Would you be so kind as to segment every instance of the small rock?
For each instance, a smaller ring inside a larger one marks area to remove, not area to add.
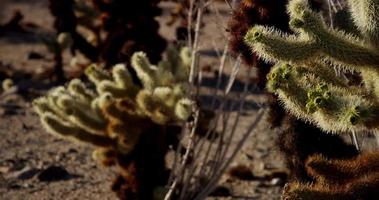
[[[39,181],[43,181],[48,182],[55,181],[66,180],[70,178],[70,175],[66,169],[60,166],[49,166],[49,167],[42,171],[38,176]]]
[[[33,59],[42,59],[45,57],[40,54],[41,53],[34,52],[33,51],[28,54],[28,59],[32,60]]]
[[[271,180],[270,181],[270,185],[275,186],[283,186],[287,181],[289,177],[289,173],[287,171],[283,170],[275,170],[277,171],[273,171],[268,174],[265,175],[265,179]]]
[[[54,160],[57,162],[58,162],[64,159],[65,157],[65,155],[63,154],[58,154],[56,155]]]
[[[279,186],[283,184],[283,180],[279,178],[275,178],[270,181],[270,185],[275,186]]]
[[[228,174],[232,177],[242,180],[253,180],[257,178],[253,175],[251,169],[244,165],[239,165],[234,167],[233,167],[229,170]]]
[[[210,194],[209,196],[216,197],[227,197],[231,195],[231,193],[229,189],[230,188],[228,188],[225,186],[217,186]]]
[[[67,152],[67,153],[71,153],[69,154],[73,153],[74,154],[79,152],[77,150],[73,148],[69,148]]]
[[[248,153],[245,154],[246,156],[249,160],[253,160],[254,158],[254,156]]]
[[[10,184],[8,187],[8,189],[15,190],[21,189],[23,187],[21,185],[14,183]]]

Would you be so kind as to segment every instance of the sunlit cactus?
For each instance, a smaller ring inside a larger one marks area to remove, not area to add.
[[[72,80],[66,87],[61,86],[53,89],[44,97],[36,99],[33,103],[34,107],[47,131],[58,136],[93,145],[99,148],[93,153],[93,157],[106,165],[116,165],[120,167],[120,178],[124,180],[128,187],[115,184],[114,188],[121,198],[133,199],[138,197],[140,199],[150,198],[155,187],[164,184],[165,172],[164,156],[170,144],[166,141],[170,134],[170,126],[177,126],[186,121],[192,113],[195,103],[187,97],[189,93],[187,83],[191,57],[186,47],[179,52],[175,52],[172,48],[168,55],[169,59],[160,62],[158,67],[150,64],[149,60],[143,52],[136,52],[132,58],[132,68],[137,72],[137,76],[141,82],[142,86],[133,82],[132,77],[127,68],[124,64],[115,65],[110,73],[94,65],[88,67],[85,72],[89,80],[94,84],[95,88],[77,79]],[[156,178],[141,178],[141,173],[156,173]],[[132,167],[136,171],[129,171]]]
[[[330,28],[325,24],[320,15],[310,9],[307,0],[291,0],[287,7],[290,18],[289,26],[295,32],[292,36],[270,27],[260,26],[255,26],[245,35],[245,41],[259,56],[267,61],[276,63],[268,76],[268,88],[277,94],[284,105],[292,114],[306,121],[312,122],[328,132],[341,133],[351,131],[358,131],[377,130],[379,126],[379,85],[378,78],[379,72],[377,68],[379,61],[378,37],[379,21],[378,15],[379,9],[379,2],[372,0],[349,0],[348,2],[353,22],[359,31],[358,34]],[[334,68],[338,68],[355,72],[359,72],[363,80],[363,85],[357,84],[352,85],[342,76],[336,75]]]

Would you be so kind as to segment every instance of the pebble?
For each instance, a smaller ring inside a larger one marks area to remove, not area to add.
[[[231,195],[230,189],[228,187],[224,186],[217,186],[209,195],[209,196],[218,197],[227,197]]]
[[[55,181],[66,180],[70,178],[71,177],[67,170],[64,168],[60,166],[57,166],[51,165],[41,172],[38,176],[38,180],[44,182],[50,182]]]
[[[273,186],[279,186],[283,185],[283,180],[280,178],[274,178],[270,181],[270,185]]]
[[[238,165],[236,166],[231,168],[228,173],[229,175],[229,176],[242,180],[253,180],[257,178],[253,175],[253,174],[251,170],[248,166],[242,165]]]

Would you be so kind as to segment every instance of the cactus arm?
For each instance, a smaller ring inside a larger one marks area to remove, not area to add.
[[[359,66],[372,66],[376,67],[379,63],[379,55],[376,51],[372,49],[367,47],[368,46],[365,42],[345,33],[344,32],[326,28],[326,26],[322,23],[322,19],[316,14],[309,10],[305,10],[301,19],[293,19],[293,21],[299,20],[302,23],[297,23],[297,28],[302,30],[312,38],[316,40],[318,45],[321,49],[322,53],[326,55],[328,59],[334,60],[355,68],[359,70]]]
[[[286,108],[297,117],[316,124],[328,132],[345,132],[351,130],[365,130],[368,128],[378,127],[379,123],[378,116],[378,107],[369,99],[364,98],[361,94],[355,94],[344,88],[337,87],[331,84],[321,82],[316,76],[305,75],[294,67],[279,64],[273,68],[269,75],[268,87],[271,91],[276,92]]]
[[[91,109],[89,104],[81,104],[71,97],[67,95],[63,95],[59,97],[58,98],[57,103],[59,107],[60,108],[65,111],[66,117],[71,123],[76,125],[81,128],[84,129],[89,132],[99,134],[104,134],[104,133],[106,129],[106,121],[96,117],[96,113],[92,110]]]
[[[68,85],[67,89],[70,94],[77,97],[83,101],[83,102],[88,103],[92,101],[95,97],[95,94],[91,91],[86,88],[83,82],[80,81],[82,80],[76,79],[72,79]]]
[[[359,97],[353,95],[339,94],[335,91],[331,92],[333,96],[324,102],[323,98],[319,97],[313,99],[306,99],[306,94],[310,91],[299,87],[288,88],[280,88],[277,93],[278,93],[280,99],[286,108],[297,117],[314,123],[327,132],[341,133],[353,130],[358,131],[366,130],[372,128],[378,128],[379,124],[378,120],[378,108],[373,106],[370,102],[364,101]],[[323,103],[319,105],[315,103],[317,98]]]
[[[289,200],[354,200],[357,198],[351,196],[349,193],[343,192],[336,190],[334,190],[325,185],[317,184],[313,185],[295,182],[288,185],[287,184],[284,193],[283,191],[282,199]]]
[[[158,99],[167,106],[169,107],[173,107],[177,101],[177,99],[173,92],[173,89],[169,87],[158,87],[156,88],[155,88],[152,95],[156,98]]]
[[[118,85],[124,88],[130,87],[131,86],[135,84],[133,82],[131,76],[129,72],[124,64],[118,64],[114,66],[112,70],[112,74],[115,81]]]
[[[187,77],[189,76],[191,63],[192,61],[191,56],[191,52],[188,47],[183,47],[180,51],[179,55],[180,57],[180,61],[179,59],[178,65],[173,72],[174,75],[176,79],[182,82],[187,81]]]
[[[90,116],[83,110],[79,108],[75,108],[77,109],[73,109],[73,111],[71,115],[69,115],[69,117],[70,121],[77,125],[79,127],[88,131],[89,132],[99,134],[104,134],[104,133],[106,129],[106,121],[104,120],[97,119],[94,117]]]
[[[348,4],[354,20],[355,25],[356,25],[364,37],[371,43],[373,47],[378,48],[379,46],[379,2],[376,0],[347,0]]]
[[[190,116],[192,113],[192,109],[194,102],[189,99],[185,98],[183,98],[178,101],[175,107],[175,114],[177,118],[177,119],[182,120],[187,120]]]
[[[255,26],[248,31],[245,37],[246,42],[252,49],[255,52],[262,58],[266,60],[271,62],[275,62],[279,61],[291,63],[297,63],[306,62],[312,60],[318,56],[319,47],[317,47],[316,42],[309,39],[305,39],[299,40],[294,36],[287,36],[279,32],[266,27],[260,26]]]
[[[362,70],[361,73],[363,80],[365,84],[366,89],[370,92],[378,99],[379,97],[379,81],[378,79],[379,75],[379,71],[374,69],[365,69],[367,70]]]
[[[112,70],[112,74],[115,82],[117,86],[123,89],[124,89],[128,91],[126,93],[130,96],[128,97],[134,98],[140,88],[140,87],[133,83],[133,81],[130,73],[124,64],[118,64],[114,66]]]
[[[291,183],[286,185],[283,194],[283,199],[292,200],[305,200],[309,199],[316,200],[336,200],[343,199],[347,200],[368,199],[376,199],[379,197],[377,191],[379,184],[378,161],[379,157],[377,152],[372,152],[370,153],[364,153],[351,159],[327,159],[320,155],[314,155],[309,158],[306,163],[306,168],[309,175],[317,179],[311,184],[307,184],[296,182]]]
[[[159,124],[164,124],[168,122],[172,119],[172,114],[169,109],[163,102],[156,98],[154,98],[152,93],[151,92],[147,90],[143,90],[137,95],[136,100],[137,104],[144,114],[145,112],[147,116],[148,116],[155,122]]]
[[[94,83],[97,84],[104,80],[112,80],[112,77],[105,71],[101,69],[97,66],[93,64],[86,68],[85,73],[89,79],[90,80]]]
[[[115,82],[108,80],[103,80],[105,81],[101,81],[98,85],[97,90],[100,95],[107,93],[109,93],[116,98],[121,98],[134,96],[136,91],[134,90],[129,90],[126,88],[121,87],[116,84]]]
[[[105,121],[106,119],[103,112],[102,111],[101,106],[100,108],[100,104],[102,96],[100,96],[96,98],[91,102],[90,109],[96,114],[93,114],[97,116],[94,116],[101,120]]]
[[[54,110],[50,107],[48,99],[45,97],[42,97],[35,99],[32,104],[36,113],[41,116],[42,114],[47,112],[54,113]]]
[[[147,58],[145,53],[141,52],[137,52],[135,53],[134,53],[131,59],[132,66],[135,70],[139,79],[140,79],[145,89],[152,90],[156,85],[156,81],[158,77],[156,77],[156,69],[152,68],[152,66]]]
[[[113,141],[107,137],[94,134],[92,134],[82,129],[76,127],[71,124],[67,123],[65,123],[60,119],[56,116],[51,113],[46,113],[41,116],[41,120],[43,125],[48,131],[49,132],[62,137],[67,138],[71,138],[76,140],[80,142],[88,143],[96,146],[103,147],[107,147],[113,145]]]
[[[365,175],[365,174],[373,172],[379,170],[379,154],[375,153],[366,153],[359,156],[353,159],[347,160],[338,160],[332,159],[332,160],[324,158],[322,155],[316,155],[312,156],[306,161],[307,171],[311,176],[315,177],[318,181],[325,182],[332,184],[338,183],[342,184],[346,184],[347,182]]]

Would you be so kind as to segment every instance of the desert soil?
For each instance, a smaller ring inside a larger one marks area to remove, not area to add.
[[[91,148],[58,138],[47,133],[42,127],[37,116],[31,106],[31,100],[46,91],[37,86],[45,84],[39,82],[31,82],[36,85],[31,94],[25,97],[18,94],[10,95],[0,100],[0,200],[12,200],[85,199],[116,199],[115,195],[110,191],[110,185],[115,174],[111,169],[100,167],[91,157]],[[229,191],[222,197],[209,197],[213,199],[243,199],[272,200],[279,199],[284,180],[277,178],[259,178],[278,170],[283,172],[284,168],[283,160],[278,152],[275,142],[278,130],[270,130],[263,119],[244,146],[230,167],[244,166],[246,176],[235,177],[225,174],[219,184]],[[24,22],[29,22],[37,25],[30,34],[10,33],[0,36],[0,68],[8,68],[25,72],[33,72],[38,70],[52,68],[52,56],[37,39],[36,33],[53,33],[52,18],[47,8],[48,0],[0,0],[0,24],[9,20],[14,10],[20,10],[24,17]],[[230,11],[227,5],[220,4],[215,5],[220,11],[219,16],[212,12],[205,16],[205,26],[202,30],[201,45],[203,55],[202,65],[217,69],[218,61],[214,57],[214,49],[221,49],[226,42],[225,35],[225,28]],[[253,120],[257,111],[257,105],[253,102],[264,103],[264,98],[262,94],[252,93],[248,98],[252,103],[251,109],[247,109],[239,125],[237,134],[242,132]],[[162,25],[161,34],[170,40],[174,37],[173,28],[165,25],[168,18],[168,9],[171,4],[162,4],[165,14],[158,19]],[[40,59],[29,59],[31,51],[44,56]],[[18,81],[30,84],[31,80],[27,80],[21,76]],[[247,69],[241,69],[241,75]]]

